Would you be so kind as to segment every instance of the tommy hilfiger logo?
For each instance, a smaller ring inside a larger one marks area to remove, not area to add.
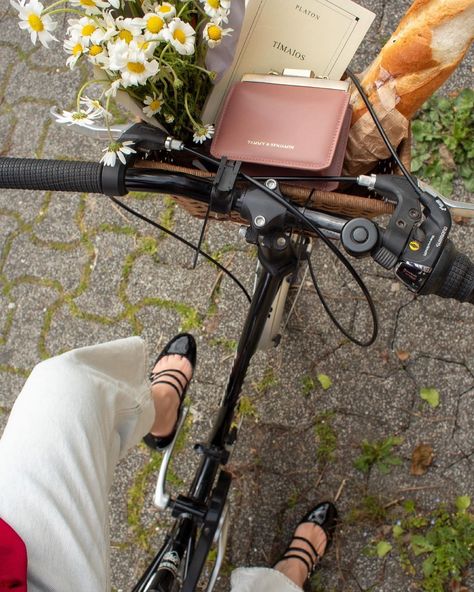
[[[249,145],[273,148],[288,150],[294,150],[295,146],[294,145],[286,144],[281,144],[274,142],[263,141],[259,140],[254,140],[250,139],[246,141]]]

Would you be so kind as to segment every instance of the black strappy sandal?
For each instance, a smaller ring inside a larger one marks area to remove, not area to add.
[[[303,562],[308,571],[308,580],[314,574],[322,556],[310,541],[304,537],[294,535],[290,544],[283,555],[274,566],[275,567],[281,562],[288,559],[296,559]],[[298,524],[297,527],[305,523],[312,523],[320,527],[326,535],[326,543],[324,553],[325,554],[332,542],[333,535],[336,528],[338,515],[336,507],[330,502],[322,502],[316,506],[305,515]],[[307,550],[300,547],[292,546],[293,541],[299,541],[304,542],[308,547],[312,551],[313,555]]]
[[[150,373],[150,377],[151,385],[166,384],[174,388],[176,391],[180,400],[178,411],[178,419],[171,434],[161,437],[149,433],[142,439],[149,447],[155,450],[162,451],[169,446],[175,437],[178,421],[181,413],[181,409],[190,380],[181,370],[169,368],[169,369]],[[177,335],[171,339],[156,359],[153,365],[153,369],[161,358],[170,355],[180,355],[188,360],[192,366],[193,372],[196,364],[196,343],[192,335],[185,333]],[[172,378],[175,382],[166,379],[166,377]],[[176,383],[180,384],[181,390],[177,387]]]

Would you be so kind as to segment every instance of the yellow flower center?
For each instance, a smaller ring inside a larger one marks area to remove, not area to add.
[[[82,36],[86,37],[92,35],[96,29],[96,27],[92,24],[88,24],[83,27],[81,32]]]
[[[158,16],[153,16],[148,19],[147,24],[147,30],[152,33],[155,34],[159,33],[163,27],[163,20]]]
[[[32,30],[36,32],[41,32],[44,30],[44,26],[42,21],[40,17],[36,14],[33,13],[28,16],[28,22]]]
[[[222,36],[222,30],[216,25],[210,25],[208,29],[208,35],[210,39],[214,41],[218,41],[221,40]]]
[[[207,0],[209,5],[213,8],[216,9],[220,8],[220,0]]]
[[[96,6],[94,0],[80,0],[80,3],[84,6],[90,7],[94,7]]]
[[[159,12],[166,13],[170,12],[172,7],[164,5],[159,7]]]
[[[173,34],[174,39],[178,41],[179,43],[184,44],[186,40],[186,36],[183,30],[179,29],[176,29]]]
[[[122,29],[119,34],[119,38],[126,41],[129,44],[133,39],[133,34],[129,31],[125,29]]]
[[[72,53],[75,57],[76,56],[80,55],[83,50],[83,46],[79,43],[72,48]]]
[[[140,43],[139,42],[138,46],[140,50],[145,51],[147,50],[149,46],[149,42],[145,41],[144,41]]]
[[[145,71],[145,67],[143,63],[139,62],[128,62],[127,65],[128,70],[134,73],[140,74],[144,72]]]
[[[161,103],[159,99],[156,99],[152,101],[149,106],[152,111],[157,111],[160,109],[161,105]]]
[[[103,49],[100,45],[92,45],[89,50],[89,54],[94,57],[95,56],[100,55],[98,54],[102,53]]]

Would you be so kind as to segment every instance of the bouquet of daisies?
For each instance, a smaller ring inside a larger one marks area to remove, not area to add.
[[[33,44],[38,40],[48,49],[50,42],[58,41],[54,35],[57,25],[53,18],[56,14],[67,13],[71,15],[63,45],[68,56],[65,63],[72,69],[81,61],[86,61],[94,67],[95,76],[78,91],[76,111],[64,111],[57,115],[58,122],[90,125],[102,117],[109,127],[113,122],[109,107],[111,99],[119,92],[125,92],[139,105],[145,118],[153,118],[173,135],[185,141],[200,143],[213,136],[214,127],[201,123],[200,114],[216,74],[206,68],[206,53],[216,48],[233,29],[227,28],[231,0],[180,0],[156,2],[152,0],[57,0],[45,7],[39,0],[9,0],[19,14],[20,28],[29,31]],[[123,161],[126,153],[134,150],[130,147],[111,142],[104,157],[105,164],[114,164],[116,155]],[[90,97],[87,93],[88,88],[98,83],[103,86],[98,96]]]

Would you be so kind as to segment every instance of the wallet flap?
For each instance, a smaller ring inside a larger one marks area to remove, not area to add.
[[[329,167],[334,158],[344,119],[349,107],[349,93],[341,90],[271,84],[260,84],[253,82],[239,82],[231,89],[224,106],[211,147],[211,154],[216,157],[226,156],[231,159],[252,163],[316,171]]]

